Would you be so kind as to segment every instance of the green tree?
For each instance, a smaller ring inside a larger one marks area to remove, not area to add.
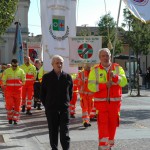
[[[102,42],[102,47],[108,47],[108,44],[109,42],[114,43],[115,38],[116,26],[116,22],[115,22],[113,17],[111,17],[110,13],[109,13],[105,15],[101,17],[100,16],[100,20],[98,24],[99,28],[99,36],[100,34],[103,38],[102,37],[103,44]],[[122,40],[118,38],[120,37],[118,36],[117,36],[115,48],[115,55],[121,53],[121,52],[123,49],[122,44]],[[123,31],[120,27],[118,31],[123,32]],[[118,33],[117,35],[119,35]]]
[[[0,0],[0,35],[4,33],[5,33],[6,29],[10,26],[14,19],[16,10],[17,9],[17,5],[19,0]]]
[[[130,11],[128,9],[124,9],[124,22],[126,22],[121,25],[125,26],[123,27],[128,26],[129,30],[128,32],[125,32],[124,37],[129,45],[132,49],[136,57],[137,65],[137,75],[136,73],[137,81],[137,88],[138,92],[137,96],[140,96],[139,78],[139,74],[138,73],[140,69],[139,55],[144,54],[148,55],[150,48],[150,25],[148,24],[143,23],[132,15]]]

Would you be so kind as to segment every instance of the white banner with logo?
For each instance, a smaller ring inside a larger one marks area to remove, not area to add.
[[[126,5],[131,12],[132,12],[134,16],[138,18],[144,22],[146,22],[150,21],[150,0],[123,0]]]
[[[76,37],[71,37],[69,38],[70,54],[70,64],[74,65],[86,63],[95,64],[99,63],[98,51],[102,48],[102,37],[100,36],[88,36],[86,37],[80,36]]]
[[[76,0],[41,0],[41,17],[42,35],[43,55],[44,70],[49,72],[52,68],[51,63],[51,59],[53,55],[61,55],[64,59],[65,60],[64,64],[64,68],[63,70],[69,73],[74,73],[78,71],[77,67],[70,67],[69,64],[69,46],[68,37],[71,36],[75,36],[76,34]]]

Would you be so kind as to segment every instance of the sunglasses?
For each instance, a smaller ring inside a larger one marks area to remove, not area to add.
[[[12,65],[12,67],[17,67],[17,65]]]

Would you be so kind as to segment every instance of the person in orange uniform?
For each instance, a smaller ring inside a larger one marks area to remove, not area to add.
[[[77,78],[77,74],[73,74],[71,75],[73,82],[73,96],[70,102],[70,116],[71,118],[75,118],[75,111],[77,99],[78,93],[78,85],[77,87],[78,82]]]
[[[123,69],[119,64],[113,63],[111,61],[111,54],[109,49],[108,48],[104,48],[99,51],[99,54],[100,64],[92,69],[90,72],[88,80],[88,87],[93,93],[94,91],[94,99],[96,108],[98,111],[97,121],[98,127],[99,140],[98,147],[99,150],[111,150],[111,148],[114,144],[115,140],[114,141],[116,130],[116,129],[119,125],[119,118],[122,95],[122,87],[123,87],[127,84],[127,80]]]
[[[77,81],[78,79],[78,86],[80,97],[81,101],[80,99],[80,103],[82,110],[82,115],[83,125],[84,127],[88,127],[91,126],[90,121],[90,114],[93,107],[93,94],[90,90],[89,92],[88,85],[88,78],[90,70],[90,66],[89,64],[85,64],[84,66],[84,70],[80,71],[78,74]]]
[[[7,115],[8,123],[11,124],[12,124],[14,120],[14,124],[17,124],[17,121],[19,121],[20,115],[21,101],[22,91],[22,87],[25,83],[25,74],[23,70],[18,67],[18,63],[17,59],[12,59],[11,64],[12,66],[4,71],[3,77],[2,78],[3,84],[5,88],[5,97],[6,105]]]
[[[30,57],[26,56],[24,56],[24,64],[19,67],[22,69],[23,69],[26,75],[26,82],[24,86],[23,85],[22,96],[22,112],[25,112],[25,108],[26,110],[26,114],[28,115],[32,115],[31,110],[32,100],[34,91],[33,86],[34,82],[36,78],[36,70],[35,66],[30,63]]]

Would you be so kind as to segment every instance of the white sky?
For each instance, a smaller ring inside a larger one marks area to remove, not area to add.
[[[86,24],[89,26],[97,26],[98,20],[99,22],[100,17],[106,14],[104,0],[76,0],[78,1],[77,10],[77,26],[80,26]],[[29,32],[34,34],[35,35],[41,34],[40,8],[40,0],[31,0],[28,18],[29,16],[29,23],[28,21],[29,27]],[[109,11],[116,22],[117,20],[119,4],[120,0],[105,0],[106,2],[106,7],[108,13]],[[123,19],[123,11],[122,13],[123,8],[125,8],[124,2],[122,2],[121,6],[121,10],[120,15],[119,24],[121,24]]]

